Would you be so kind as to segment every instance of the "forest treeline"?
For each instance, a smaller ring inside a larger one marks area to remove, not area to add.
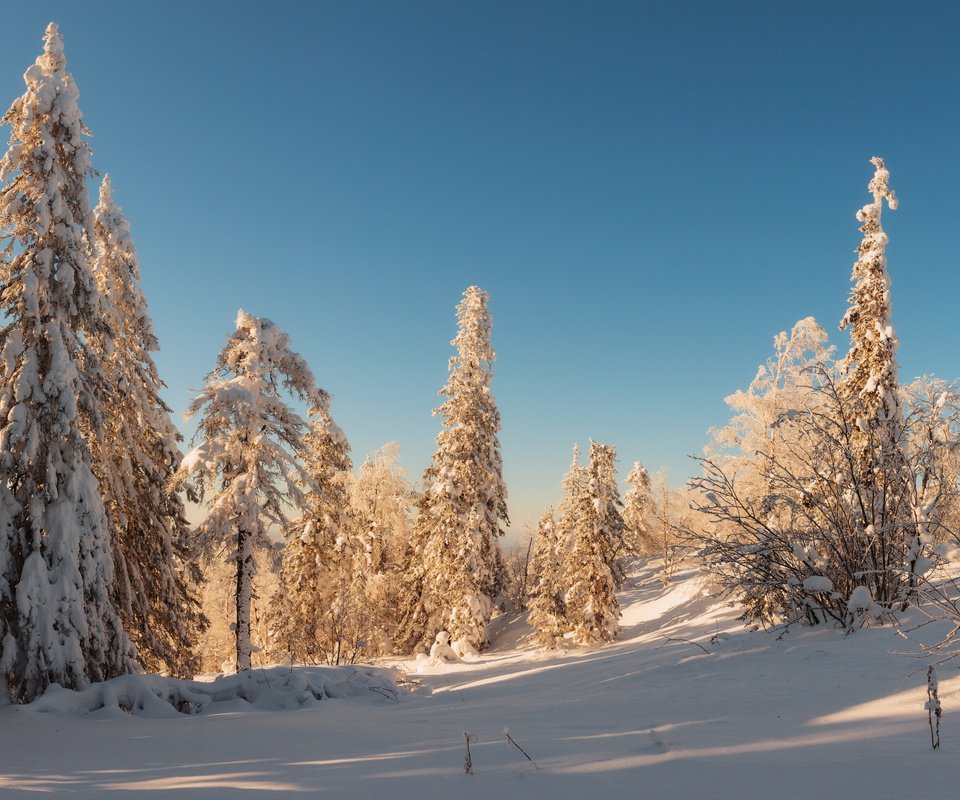
[[[850,349],[840,358],[812,317],[776,337],[774,353],[748,388],[727,398],[734,418],[711,433],[699,477],[681,491],[635,462],[621,498],[614,446],[591,441],[586,465],[576,447],[557,508],[546,509],[530,539],[505,555],[499,542],[509,521],[499,442],[500,417],[491,388],[495,358],[488,294],[471,285],[460,300],[434,455],[416,490],[400,468],[396,445],[384,445],[354,470],[347,438],[332,417],[329,396],[278,324],[240,310],[232,333],[188,411],[198,430],[185,456],[152,355],[159,347],[151,326],[130,226],[105,176],[93,207],[86,184],[97,174],[58,27],[50,23],[41,56],[25,73],[26,90],[1,118],[12,133],[0,166],[0,304],[0,665],[11,700],[30,701],[54,682],[72,688],[140,669],[177,675],[279,662],[340,664],[449,646],[461,658],[485,649],[494,614],[525,611],[540,646],[599,644],[616,638],[620,617],[617,597],[632,558],[656,556],[665,582],[680,559],[694,557],[715,586],[742,604],[744,619],[755,624],[832,624],[848,630],[920,603],[960,619],[950,587],[931,579],[957,539],[960,399],[953,383],[930,377],[899,384],[881,211],[897,206],[884,162],[874,157],[869,202],[857,214],[862,235],[844,327],[850,332]],[[187,499],[202,503],[204,518],[192,527],[184,514]]]

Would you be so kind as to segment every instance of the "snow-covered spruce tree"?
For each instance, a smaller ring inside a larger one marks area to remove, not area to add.
[[[80,332],[101,330],[102,305],[89,262],[87,237],[92,237],[92,218],[84,178],[92,173],[76,84],[66,67],[62,38],[53,22],[46,28],[43,53],[24,75],[27,91],[14,102],[1,121],[12,126],[10,145],[0,163],[0,225],[7,240],[0,269],[3,326],[0,332],[0,670],[14,699],[28,702],[53,682],[75,688],[131,670],[130,646],[110,596],[113,574],[108,525],[84,434],[101,435],[99,363]]]
[[[313,410],[310,429],[303,441],[302,454],[303,468],[311,480],[306,492],[307,507],[303,515],[291,528],[284,548],[279,591],[271,602],[271,647],[280,650],[294,662],[311,664],[352,662],[362,635],[356,633],[355,624],[364,606],[361,592],[354,592],[354,547],[347,492],[348,473],[351,468],[348,441],[331,417],[326,403]]]
[[[922,547],[914,515],[912,481],[905,452],[905,427],[897,373],[896,351],[899,344],[891,322],[890,283],[884,251],[888,240],[880,222],[884,199],[892,210],[897,209],[897,198],[888,185],[889,174],[881,157],[872,158],[876,171],[867,188],[874,198],[856,214],[864,235],[853,270],[850,305],[840,325],[850,330],[851,347],[841,365],[840,396],[851,405],[855,424],[851,436],[855,459],[856,499],[851,509],[855,527],[856,546],[862,562],[864,580],[875,600],[885,605],[907,600],[916,587],[915,566]]]
[[[316,387],[314,376],[302,357],[291,350],[289,337],[271,320],[253,317],[242,310],[237,314],[236,329],[219,355],[216,366],[207,377],[207,383],[188,408],[187,417],[201,416],[196,437],[200,443],[185,457],[176,477],[178,482],[189,482],[200,497],[211,493],[208,515],[196,530],[201,544],[209,553],[217,543],[227,544],[236,572],[236,667],[239,672],[250,668],[252,648],[250,615],[255,544],[264,541],[270,524],[287,529],[289,512],[307,509],[303,486],[311,481],[295,458],[302,450],[306,422],[286,404],[289,395],[311,407],[324,408],[328,400],[326,393]]]
[[[615,554],[624,533],[614,463],[615,458],[614,447],[590,441],[589,492],[579,501],[564,581],[567,588],[564,598],[567,620],[574,643],[591,644],[615,639],[619,626],[619,605],[615,595]]]
[[[487,643],[486,631],[495,600],[501,591],[502,566],[498,540],[508,519],[498,436],[500,418],[490,387],[495,354],[490,342],[491,324],[487,293],[472,285],[457,308],[459,331],[452,343],[458,351],[450,360],[450,376],[441,393],[446,399],[436,412],[444,418],[432,463],[424,473],[424,485],[410,558],[411,583],[407,591],[405,615],[399,634],[400,647],[411,650],[427,648],[439,630],[449,631],[452,641],[466,640],[473,648],[482,649]]]
[[[561,481],[562,497],[558,508],[559,516],[557,522],[558,538],[564,548],[568,548],[573,538],[578,518],[582,515],[582,510],[589,501],[589,468],[580,464],[580,454],[579,443],[574,443],[572,450],[572,460],[569,468]]]
[[[623,552],[621,557],[637,556],[651,551],[649,515],[651,502],[651,484],[648,470],[637,460],[624,481],[629,487],[623,497],[624,506],[622,513],[625,528]]]
[[[94,269],[97,285],[105,301],[108,332],[94,331],[89,340],[100,362],[108,391],[100,399],[104,422],[102,437],[92,437],[93,465],[109,520],[114,568],[113,598],[125,628],[136,646],[138,659],[146,670],[190,677],[199,666],[191,646],[204,627],[198,601],[189,591],[185,572],[193,567],[189,528],[180,496],[168,485],[182,458],[178,445],[181,437],[169,418],[170,409],[160,397],[161,383],[151,353],[159,349],[140,284],[140,268],[128,221],[114,200],[108,175],[101,185],[99,205],[94,209]]]
[[[566,548],[555,519],[553,509],[549,507],[541,517],[536,534],[530,570],[532,583],[528,605],[528,621],[534,630],[533,638],[540,646],[553,648],[568,629],[564,597],[566,592],[563,582]]]

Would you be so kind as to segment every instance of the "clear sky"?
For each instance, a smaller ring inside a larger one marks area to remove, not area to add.
[[[44,25],[59,22],[99,170],[110,173],[140,250],[144,287],[162,349],[157,359],[177,421],[229,333],[238,307],[281,324],[334,399],[332,413],[353,444],[355,461],[389,439],[401,442],[405,467],[417,478],[429,461],[439,423],[433,416],[455,332],[454,306],[470,283],[490,291],[497,361],[494,388],[503,419],[501,440],[514,527],[520,527],[556,499],[574,440],[616,444],[622,475],[636,458],[681,482],[693,472],[708,429],[729,418],[723,397],[748,384],[777,332],[813,314],[844,352],[849,339],[835,328],[845,309],[858,234],[855,211],[866,202],[871,155],[885,157],[901,208],[884,216],[902,375],[956,377],[960,288],[960,2],[490,2],[384,2],[37,1],[6,6],[0,62],[0,105],[23,93],[22,74],[40,52]]]

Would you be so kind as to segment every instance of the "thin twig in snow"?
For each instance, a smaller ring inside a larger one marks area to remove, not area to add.
[[[470,737],[469,733],[465,731],[464,733],[466,745],[466,749],[464,761],[464,770],[465,774],[472,775],[473,773],[472,761],[470,747]]]
[[[399,700],[396,692],[383,687],[371,686],[367,689],[379,694],[389,699],[391,699],[398,704]]]
[[[930,728],[932,749],[938,749],[940,745],[940,722],[942,711],[938,695],[938,681],[934,665],[929,665],[927,673],[927,684],[928,700],[924,707],[928,710],[928,721]],[[934,723],[934,717],[936,717],[936,723]]]
[[[504,728],[504,734],[508,742],[518,749],[533,765],[537,770],[539,768],[534,760],[529,755],[510,735],[509,728]]]
[[[693,641],[686,639],[675,637],[663,637],[666,639],[666,643],[675,642],[684,642],[696,646],[702,650],[709,655],[712,653],[701,645]]]

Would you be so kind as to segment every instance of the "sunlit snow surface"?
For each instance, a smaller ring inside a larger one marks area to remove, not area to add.
[[[542,655],[522,642],[527,631],[521,619],[496,619],[494,647],[474,663],[421,666],[397,701],[367,689],[292,711],[255,710],[241,700],[191,716],[148,718],[119,714],[40,713],[37,708],[0,708],[0,798],[55,796],[102,798],[149,796],[168,798],[494,798],[785,798],[830,796],[882,798],[956,797],[960,746],[960,677],[953,663],[940,665],[940,696],[944,709],[941,751],[931,751],[925,710],[926,661],[906,655],[918,647],[889,628],[868,629],[845,637],[840,631],[793,628],[785,634],[744,631],[734,611],[703,596],[692,574],[682,574],[665,589],[650,571],[640,570],[620,596],[624,609],[620,641],[603,648]],[[464,732],[471,734],[472,776],[463,773]],[[931,641],[944,630],[928,625],[909,635]],[[505,739],[504,728],[535,764]]]

